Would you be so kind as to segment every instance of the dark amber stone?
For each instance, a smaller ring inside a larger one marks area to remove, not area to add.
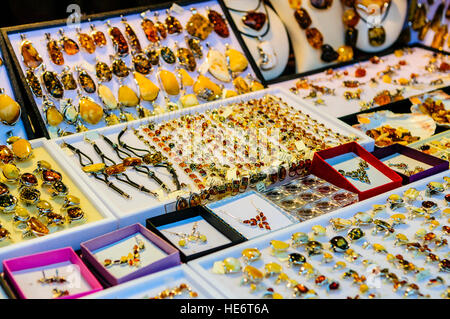
[[[310,17],[308,12],[304,9],[303,8],[299,8],[295,11],[294,16],[297,22],[302,29],[306,29],[311,25],[312,21]]]
[[[142,28],[146,36],[149,41],[155,43],[159,41],[160,39],[158,35],[158,30],[154,23],[149,19],[146,18],[142,20],[141,25]]]
[[[113,43],[116,53],[118,56],[122,57],[126,56],[129,52],[129,47],[127,42],[125,38],[119,28],[115,27],[111,27],[108,31],[111,39]]]
[[[445,7],[445,3],[443,2],[441,2],[435,10],[435,12],[432,19],[430,23],[430,26],[433,31],[437,31],[441,23],[441,22]]]
[[[67,195],[69,190],[67,186],[62,182],[61,181],[57,181],[53,183],[52,188],[52,196],[63,196]]]
[[[332,248],[335,252],[342,252],[346,251],[349,247],[349,245],[347,241],[344,237],[340,236],[334,236],[330,241]]]
[[[80,85],[86,93],[92,94],[90,93],[95,93],[96,89],[96,85],[94,81],[88,73],[84,70],[79,70],[78,73],[78,78]]]
[[[12,195],[3,195],[5,196],[0,196],[0,207],[3,209],[11,208],[15,206],[17,202],[17,199]]]
[[[209,21],[213,24],[214,28],[214,30],[220,37],[224,38],[228,38],[230,34],[230,32],[225,19],[223,18],[221,14],[214,10],[209,10],[208,13],[208,17]]]
[[[260,12],[253,11],[249,11],[242,19],[243,23],[248,27],[257,31],[261,30],[265,23],[267,19],[267,17],[264,13]]]
[[[40,98],[43,96],[42,93],[42,89],[39,80],[34,73],[33,69],[27,69],[26,72],[26,80],[31,90],[35,96]]]
[[[40,193],[37,189],[30,187],[25,187],[20,190],[19,197],[21,200],[28,204],[33,204],[40,200]]]
[[[202,200],[199,194],[194,193],[190,196],[189,201],[190,208],[191,207],[195,207],[201,205]]]
[[[72,72],[68,71],[66,71],[61,74],[61,81],[63,85],[65,90],[76,90],[77,88],[77,84]]]
[[[3,183],[0,182],[0,196],[3,196],[9,194],[9,189],[7,185]]]
[[[123,164],[128,167],[137,166],[143,165],[142,164],[143,161],[140,158],[136,157],[128,157],[123,160]]]
[[[360,77],[364,77],[366,74],[366,70],[363,68],[360,67],[356,69],[355,72],[355,77],[359,78]]]
[[[185,209],[189,207],[189,203],[188,202],[185,198],[182,197],[178,198],[178,199],[176,203],[176,210],[179,211]]]
[[[288,259],[290,264],[295,265],[301,265],[305,263],[306,261],[306,259],[302,254],[298,253],[293,253],[289,254],[289,259]]]
[[[179,63],[188,70],[192,72],[196,69],[197,64],[194,55],[189,49],[185,48],[178,48],[177,51],[177,55]]]
[[[63,98],[64,93],[64,89],[62,84],[59,79],[56,73],[51,71],[45,71],[42,75],[42,81],[48,93],[52,96],[57,99],[59,99]]]
[[[84,213],[82,209],[80,207],[74,206],[76,207],[69,207],[66,211],[68,216],[70,220],[79,220],[83,218],[84,217]]]
[[[53,170],[44,170],[42,173],[42,178],[44,182],[44,183],[48,183],[51,184],[61,180],[62,179],[62,175],[58,172]]]
[[[278,178],[281,182],[282,181],[286,178],[287,174],[287,171],[285,167],[284,166],[280,166],[278,170]]]
[[[369,28],[368,33],[369,43],[373,46],[380,46],[384,43],[386,39],[386,35],[385,30],[383,27],[379,26],[380,27],[375,27]]]
[[[112,71],[114,74],[115,75],[120,78],[126,77],[129,75],[130,71],[128,67],[126,66],[125,62],[121,59],[114,59],[113,63],[112,64]]]
[[[63,54],[56,40],[52,40],[50,39],[50,35],[47,35],[48,39],[47,46],[47,51],[52,62],[57,65],[64,65],[64,59]]]
[[[148,57],[151,64],[154,65],[158,65],[159,63],[159,51],[153,47],[146,52],[147,57]]]
[[[330,7],[332,5],[333,1],[334,0],[310,0],[310,4],[317,9],[326,9]]]
[[[165,46],[161,48],[160,53],[161,56],[166,63],[171,64],[175,63],[176,62],[176,58],[174,53],[173,52],[169,47]]]
[[[427,12],[426,8],[424,4],[418,4],[416,10],[415,10],[411,25],[411,29],[415,31],[418,31],[425,26],[428,20],[427,19]]]
[[[105,63],[98,60],[95,66],[96,74],[97,79],[101,82],[107,82],[111,81],[112,77],[112,71],[110,67]]]
[[[164,24],[157,20],[156,22],[155,20],[155,27],[157,28],[159,35],[161,39],[165,39],[167,36],[167,29],[165,25],[166,24]]]
[[[85,33],[78,33],[78,40],[81,46],[87,53],[91,54],[95,52],[96,48],[95,42],[94,41],[91,36]]]
[[[3,239],[9,236],[10,234],[10,233],[7,229],[3,228],[0,224],[0,238]]]
[[[142,52],[142,48],[139,40],[135,32],[131,26],[128,23],[124,22],[125,26],[125,34],[129,44],[131,45],[131,47],[134,51],[134,52],[138,53]]]
[[[152,64],[151,64],[149,59],[146,55],[142,53],[138,53],[133,56],[132,61],[135,70],[140,73],[145,75],[150,73],[152,68]]]
[[[359,228],[352,228],[348,233],[348,237],[352,240],[354,241],[359,239],[365,236],[364,232]]]
[[[316,49],[320,49],[322,47],[323,43],[323,37],[320,31],[316,28],[309,28],[304,32],[306,32],[306,36],[309,43],[312,47]]]
[[[338,59],[339,55],[330,45],[326,44],[325,44],[320,48],[322,49],[321,60],[328,63],[331,62],[332,62]]]
[[[21,53],[23,60],[24,64],[29,68],[34,69],[38,67],[42,64],[43,61],[41,57],[37,51],[29,40],[24,40],[21,44]]]
[[[334,281],[335,282],[330,283],[328,287],[329,290],[335,290],[339,289],[340,285],[339,283]]]
[[[200,59],[203,57],[203,53],[202,48],[198,39],[192,38],[188,38],[187,36],[186,41],[186,42],[188,46],[196,58]]]
[[[167,29],[167,32],[170,34],[178,34],[182,32],[183,30],[183,28],[181,24],[178,19],[173,16],[169,15],[168,15],[165,20],[165,24]]]
[[[358,30],[354,28],[348,28],[345,33],[345,45],[352,46],[350,47],[355,47],[356,45],[357,40],[358,36]]]
[[[5,145],[0,145],[0,161],[5,164],[9,163],[14,160],[14,154],[11,150],[10,148],[9,148]]]
[[[20,176],[20,180],[24,185],[29,186],[34,186],[38,184],[38,180],[34,174],[28,173],[24,173]]]
[[[110,176],[113,175],[118,175],[126,171],[126,166],[122,163],[114,165],[113,165],[106,168],[104,172],[108,175]]]
[[[186,25],[186,29],[187,33],[194,37],[198,38],[202,40],[205,40],[213,30],[214,28],[213,24],[210,23],[209,20],[202,15],[197,13],[194,13],[189,20]]]

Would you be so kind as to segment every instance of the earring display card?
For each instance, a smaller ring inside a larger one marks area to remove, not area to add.
[[[184,264],[172,268],[119,285],[85,297],[87,299],[141,299],[156,298],[163,299],[167,298],[174,299],[213,299],[224,298],[221,294],[188,266]],[[186,285],[186,289],[178,289],[183,286]],[[174,293],[169,296],[170,290]]]
[[[122,78],[113,75],[113,80],[100,82],[96,77],[96,64],[98,60],[110,66],[113,61],[109,56],[117,54],[109,36],[107,22],[113,27],[117,27],[125,38],[126,26],[116,12],[114,15],[106,14],[102,17],[95,16],[91,21],[82,21],[78,26],[83,34],[88,35],[92,33],[91,24],[106,36],[106,45],[97,48],[93,43],[94,50],[92,54],[83,51],[76,29],[67,27],[65,21],[45,22],[29,27],[25,26],[10,28],[4,33],[15,62],[20,70],[21,79],[34,106],[41,115],[40,124],[44,131],[52,138],[57,137],[62,132],[74,132],[78,129],[67,121],[53,127],[47,123],[42,98],[34,96],[26,82],[25,75],[27,70],[21,55],[22,34],[29,40],[40,55],[47,70],[61,75],[65,68],[69,68],[76,80],[79,74],[74,68],[79,67],[86,71],[94,81],[94,93],[89,94],[78,84],[83,96],[87,96],[104,109],[108,116],[108,121],[112,123],[164,113],[216,99],[231,96],[237,91],[250,92],[250,88],[257,89],[253,80],[255,76],[238,41],[232,31],[227,38],[222,38],[209,27],[198,27],[196,32],[208,30],[212,31],[206,39],[198,43],[202,51],[202,57],[195,59],[191,51],[188,57],[185,51],[180,51],[177,58],[178,48],[189,48],[184,37],[192,38],[185,28],[193,14],[189,9],[194,7],[203,18],[194,19],[194,24],[207,20],[207,8],[223,15],[221,7],[216,1],[201,1],[184,6],[178,6],[169,13],[181,23],[182,32],[170,34],[165,38],[160,40],[160,47],[155,43],[149,41],[141,25],[142,21],[141,13],[149,8],[140,8],[133,12],[128,11],[123,16],[137,38],[144,56],[140,56],[141,61],[146,54],[152,57],[154,47],[162,72],[160,77],[157,65],[152,65],[152,70],[147,76],[135,77],[132,73]],[[50,34],[51,39],[59,41],[61,37],[59,33],[60,28],[64,30],[64,36],[77,42],[81,51],[73,55],[69,55],[63,52],[64,63],[60,66],[52,62],[47,51],[46,33]],[[167,3],[145,13],[145,17],[154,23],[158,21],[164,24],[168,15],[166,11]],[[78,105],[79,101],[76,90],[65,90],[63,99],[53,101],[62,113],[67,99],[72,99],[72,105]],[[90,120],[86,121],[87,115],[80,110],[81,124],[89,130],[107,126],[107,116],[99,121]],[[132,53],[120,58],[130,70],[134,68],[140,70],[133,61]],[[243,83],[236,89],[228,70],[229,66],[236,75],[240,75]],[[98,90],[100,83],[110,89],[112,96],[104,95],[105,105],[99,95]],[[234,50],[229,55],[230,67],[225,54],[227,45]],[[34,73],[39,78],[43,72],[41,65]],[[204,90],[213,90],[215,95],[205,96]],[[179,73],[178,68],[188,68],[187,73]],[[190,65],[184,67],[181,62],[189,60]],[[131,41],[128,41],[129,52],[132,50]],[[123,106],[122,110],[117,105],[118,100]],[[122,86],[121,95],[117,94]],[[258,83],[258,90],[263,87]],[[150,84],[146,79],[150,80],[154,84]],[[153,15],[158,13],[158,19]],[[124,90],[124,85],[130,89]],[[203,32],[199,37],[204,38]]]
[[[394,145],[376,150],[372,154],[389,167],[398,173],[403,179],[403,183],[407,184],[441,172],[449,169],[449,165],[448,161],[423,153],[415,149],[399,144],[394,144]]]
[[[147,219],[146,225],[148,229],[158,235],[178,249],[180,253],[181,261],[186,262],[234,245],[242,242],[246,240],[242,235],[204,207],[198,206],[175,212],[154,217]]]
[[[251,191],[241,195],[233,197],[207,205],[206,207],[249,240],[268,233],[288,226],[296,222],[293,218],[265,199],[255,192]]]
[[[357,194],[360,201],[401,186],[402,178],[393,171],[374,156],[356,143],[352,142],[347,144],[321,151],[315,153],[311,167],[311,173],[337,186]]]
[[[295,180],[284,185],[273,188],[263,193],[265,197],[277,205],[296,219],[301,222],[325,214],[342,207],[350,205],[358,201],[358,195],[339,188],[325,181],[312,175],[307,176],[307,177]]]
[[[87,263],[91,265],[97,274],[105,281],[105,285],[112,286],[116,285],[153,273],[175,266],[180,263],[180,259],[178,251],[162,239],[138,223],[129,226],[82,243],[81,244],[82,257]]]
[[[433,51],[418,47],[406,48],[398,50],[393,53],[380,57],[373,57],[369,60],[342,66],[331,71],[327,70],[295,79],[277,83],[269,84],[269,87],[278,87],[288,89],[302,98],[308,105],[313,106],[325,113],[336,117],[340,117],[387,104],[439,88],[449,86],[450,78],[444,66],[450,64],[450,56],[443,54],[436,55]]]
[[[71,247],[50,251],[7,260],[3,261],[3,265],[6,279],[12,286],[21,299],[48,299],[57,298],[68,299],[78,298],[97,291],[102,290],[102,286],[89,271],[76,254]]]
[[[221,287],[221,292],[228,298],[254,299],[264,297],[272,298],[278,293],[284,298],[357,298],[365,299],[374,298],[395,299],[448,298],[448,260],[446,256],[448,249],[445,226],[447,217],[443,211],[449,207],[444,198],[448,193],[448,171],[423,180],[317,218],[293,225],[284,229],[196,260],[189,263],[192,268],[213,286]],[[257,257],[256,249],[262,254],[247,264],[244,259],[252,252]],[[235,273],[221,273],[224,261]],[[391,206],[391,199],[395,198],[400,205]],[[430,207],[428,201],[437,204],[435,208]],[[419,209],[426,200],[426,209]],[[427,248],[423,252],[420,247]]]

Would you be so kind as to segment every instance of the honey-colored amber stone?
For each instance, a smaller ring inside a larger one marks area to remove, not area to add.
[[[209,22],[209,20],[202,15],[197,13],[196,13],[192,15],[188,21],[186,26],[186,30],[190,35],[200,39],[205,40],[214,29],[214,28],[213,24]]]
[[[101,31],[93,29],[92,33],[91,31],[91,36],[94,41],[94,43],[97,45],[95,46],[101,47],[105,46],[107,43],[105,34]]]
[[[159,50],[155,48],[151,48],[146,51],[147,58],[148,57],[151,64],[154,65],[158,65],[159,63],[159,59],[160,53],[159,55]]]
[[[194,84],[193,89],[194,93],[200,98],[208,101],[212,101],[216,99],[221,98],[220,97],[222,93],[222,88],[213,82],[207,77],[203,75],[200,74],[197,79],[197,80]]]
[[[62,47],[64,51],[67,55],[74,55],[78,53],[79,51],[79,47],[77,43],[73,40],[69,38],[65,37],[64,36],[61,40],[62,44]]]
[[[2,93],[1,95],[0,93],[0,121],[4,124],[9,125],[13,125],[19,120],[21,113],[21,108],[19,104],[9,96],[6,94]]]
[[[121,85],[119,88],[118,93],[118,100],[120,104],[126,107],[136,107],[139,103],[140,102],[139,98],[135,92],[129,87],[125,85]]]
[[[82,32],[78,33],[78,41],[80,44],[80,45],[85,51],[86,52],[90,54],[94,53],[96,49],[96,46],[94,41],[91,36],[85,33],[80,33]]]
[[[135,71],[145,75],[150,73],[152,69],[152,65],[149,59],[145,54],[141,53],[133,55],[132,61]]]
[[[305,30],[308,43],[314,48],[316,49],[320,49],[322,47],[323,43],[323,37],[321,33],[318,29],[313,27],[314,28],[309,28]]]
[[[5,164],[10,163],[14,158],[14,154],[10,149],[10,148],[5,145],[0,145],[0,161]]]
[[[117,55],[121,57],[122,57],[126,56],[129,52],[129,47],[127,42],[125,38],[119,28],[115,27],[110,27],[112,28],[109,28],[108,32],[112,41]]]
[[[57,75],[56,72],[49,71],[47,70],[41,75],[42,79],[42,81],[48,93],[53,97],[57,99],[59,99],[63,98],[64,94],[64,88]]]
[[[146,18],[142,20],[141,25],[142,28],[146,36],[149,41],[155,43],[159,41],[160,39],[158,35],[158,30],[153,22],[149,19]]]
[[[250,88],[247,82],[243,77],[239,76],[233,80],[233,84],[238,94],[244,94],[250,92]]]
[[[77,84],[72,72],[71,72],[67,70],[62,73],[60,77],[61,77],[61,81],[63,85],[65,90],[76,90],[77,88]]]
[[[57,65],[64,65],[64,58],[60,48],[56,40],[49,40],[47,43],[47,51],[49,55],[52,62]]]
[[[44,182],[44,183],[51,184],[62,180],[62,175],[58,172],[54,170],[50,169],[47,169],[42,172],[42,178]]]
[[[246,70],[248,66],[248,61],[246,57],[239,51],[231,48],[228,48],[225,53],[225,54],[229,61],[229,66],[231,71],[234,72],[238,73],[242,72]]]
[[[360,67],[356,69],[355,72],[355,77],[359,78],[360,77],[364,77],[366,74],[366,70],[364,68]]]
[[[153,82],[140,73],[134,72],[134,77],[139,88],[140,98],[145,101],[153,101],[158,97],[159,91],[159,87],[154,84]]]
[[[43,61],[41,57],[33,45],[29,40],[23,40],[20,48],[23,61],[26,67],[33,69],[37,68],[41,65]]]
[[[384,105],[390,103],[391,103],[391,96],[389,92],[390,91],[384,90],[386,91],[383,91],[376,96],[374,98],[374,102],[379,105]]]
[[[11,147],[12,151],[13,152],[15,157],[20,160],[25,160],[29,158],[33,151],[33,150],[29,141],[25,139],[20,138],[18,139],[12,143]]]
[[[98,95],[104,105],[109,109],[116,109],[118,106],[118,102],[110,88],[105,85],[101,84],[98,87]]]
[[[101,61],[97,61],[95,66],[96,74],[97,79],[102,82],[107,82],[111,81],[112,77],[112,71],[110,67],[105,63]]]
[[[2,172],[4,177],[9,181],[15,181],[19,178],[20,174],[20,170],[13,164],[9,163],[2,166]]]
[[[448,34],[448,25],[445,23],[440,26],[439,27],[435,33],[431,44],[431,47],[439,50],[442,50],[444,46],[446,38],[447,38]]]
[[[182,32],[183,28],[181,24],[178,19],[173,16],[169,15],[168,15],[165,20],[165,26],[166,24],[167,32],[170,34],[178,34]]]
[[[285,251],[290,247],[289,243],[287,243],[282,241],[276,240],[272,240],[270,243],[271,247],[276,251]]]
[[[106,164],[102,163],[97,163],[93,164],[82,167],[82,170],[86,173],[97,173],[101,172],[106,168]]]
[[[91,99],[87,97],[82,97],[79,102],[79,110],[81,118],[85,121],[90,124],[95,125],[99,123],[103,116],[103,110],[101,106],[100,106]]]
[[[253,266],[247,265],[244,269],[243,271],[246,278],[252,282],[257,282],[261,281],[264,277],[262,272]]]
[[[194,81],[188,72],[184,69],[179,69],[179,71],[178,71],[181,78],[181,82],[184,88],[185,87],[192,86],[194,83]]]
[[[266,275],[266,276],[280,274],[282,271],[282,266],[277,263],[273,262],[269,263],[267,263],[264,267]]]
[[[195,70],[197,65],[194,55],[191,50],[190,50],[186,48],[178,48],[176,52],[176,55],[178,59],[180,65],[181,65],[191,72]]]
[[[123,163],[119,163],[121,164],[118,164],[107,167],[106,168],[104,171],[107,175],[118,175],[126,171],[126,167]]]
[[[344,25],[350,28],[354,28],[358,23],[359,21],[359,17],[356,13],[354,9],[346,9],[348,10],[344,11],[343,17],[343,21]]]
[[[353,48],[350,46],[345,45],[338,48],[337,51],[339,55],[338,60],[338,62],[344,62],[352,60],[354,55]]]
[[[252,262],[257,260],[261,257],[261,253],[258,249],[254,248],[246,248],[248,249],[244,249],[241,254],[246,262]]]
[[[36,235],[41,236],[49,234],[49,229],[40,221],[35,217],[31,217],[27,223],[27,224],[31,231],[35,233]]]
[[[164,89],[167,94],[172,95],[178,95],[180,91],[179,82],[178,84],[177,77],[171,72],[166,70],[163,70],[159,71],[159,76],[161,80]]]
[[[54,105],[49,107],[45,110],[46,120],[49,125],[52,126],[56,127],[57,126],[64,120],[63,116],[59,110],[58,110]]]
[[[137,157],[128,157],[124,159],[123,160],[123,164],[128,167],[139,166],[143,163],[141,159]]]
[[[228,98],[237,96],[239,94],[236,91],[232,90],[230,90],[226,89],[224,94],[224,98]]]
[[[122,78],[129,76],[130,70],[122,59],[116,58],[112,63],[112,71],[117,77]]]
[[[127,38],[128,42],[131,46],[132,49],[137,53],[138,53],[142,52],[142,48],[139,40],[135,32],[129,23],[123,22],[125,26],[125,34]]]
[[[39,80],[36,76],[33,70],[34,69],[27,69],[25,73],[27,83],[35,96],[40,98],[43,96],[42,91],[42,89]]]

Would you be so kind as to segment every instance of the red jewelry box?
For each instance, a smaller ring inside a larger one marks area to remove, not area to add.
[[[358,194],[360,201],[364,200],[389,191],[402,186],[402,178],[391,169],[362,147],[357,142],[352,142],[315,153],[313,159],[311,167],[311,173],[339,187]],[[348,153],[353,153],[360,157],[392,181],[391,182],[363,191],[354,186],[351,182],[336,170],[333,166],[326,162],[326,160]]]

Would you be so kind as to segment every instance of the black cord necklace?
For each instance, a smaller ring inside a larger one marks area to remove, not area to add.
[[[263,0],[259,0],[258,4],[256,8],[252,10],[240,10],[232,8],[227,7],[227,9],[234,12],[245,13],[254,12],[263,4],[264,9],[266,18],[267,20],[267,25],[266,29],[262,34],[258,35],[254,35],[246,33],[238,29],[239,33],[248,37],[259,39],[260,39],[266,36],[270,30],[270,20],[266,4],[263,3]]]

